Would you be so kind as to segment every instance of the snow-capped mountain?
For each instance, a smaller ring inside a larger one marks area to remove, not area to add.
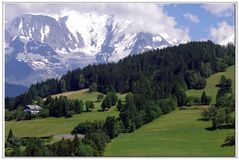
[[[229,42],[230,43],[235,44],[235,38],[234,34],[232,35],[231,35],[222,40],[219,44],[222,45],[226,46]]]
[[[53,77],[55,78],[65,73],[69,70],[95,63],[100,63],[115,62],[127,56],[141,53],[148,50],[165,47],[173,45],[160,35],[156,35],[151,33],[139,32],[133,32],[128,30],[128,26],[133,24],[128,20],[118,17],[110,15],[98,15],[95,13],[89,13],[81,14],[75,11],[70,11],[56,18],[54,18],[49,16],[25,14],[16,18],[5,26],[5,44],[6,82],[28,86],[32,83],[43,80],[47,78]]]

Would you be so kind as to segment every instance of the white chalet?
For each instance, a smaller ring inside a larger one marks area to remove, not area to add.
[[[32,114],[37,114],[41,109],[41,107],[37,105],[26,105],[24,108],[24,112],[30,112]]]

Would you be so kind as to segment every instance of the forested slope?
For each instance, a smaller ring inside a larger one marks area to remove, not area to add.
[[[50,79],[43,82],[32,85],[27,93],[14,98],[6,98],[6,108],[10,110],[14,109],[20,105],[24,105],[30,103],[39,96],[42,97],[58,93],[96,86],[97,90],[104,93],[110,91],[114,91],[124,93],[131,91],[133,93],[143,94],[146,98],[156,100],[172,96],[176,97],[179,105],[184,105],[186,96],[185,91],[188,89],[201,89],[205,87],[206,83],[205,78],[209,77],[212,74],[225,70],[227,66],[233,65],[235,60],[235,49],[233,45],[228,45],[226,48],[215,44],[210,41],[204,42],[192,42],[159,50],[148,51],[143,54],[128,57],[116,63],[94,65],[90,65],[82,69],[70,71],[59,79]]]

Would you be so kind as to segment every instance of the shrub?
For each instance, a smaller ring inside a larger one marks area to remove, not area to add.
[[[236,145],[235,144],[235,135],[231,135],[233,136],[227,136],[224,142],[225,142],[225,145],[230,146]]]
[[[89,132],[93,132],[95,131],[103,128],[103,126],[102,122],[91,122],[85,121],[87,122],[81,123],[74,128],[71,133],[72,134],[85,134]]]
[[[97,102],[101,102],[101,101],[104,97],[104,95],[103,94],[99,94],[97,97]]]
[[[94,83],[91,83],[93,84],[89,86],[89,91],[92,92],[98,91],[97,90],[97,85],[94,81]]]
[[[92,110],[93,108],[94,110],[94,105],[93,101],[86,101],[85,104],[86,110],[87,112],[91,112]]]
[[[68,111],[65,117],[68,118],[72,117],[74,115],[74,111]]]
[[[38,116],[44,118],[49,117],[49,109],[42,109],[38,114]]]
[[[208,108],[204,108],[201,114],[201,116],[203,120],[207,120],[207,122],[210,118],[210,114]]]
[[[209,105],[211,101],[211,97],[207,96],[206,95],[206,94],[204,90],[201,96],[201,104],[204,105]]]

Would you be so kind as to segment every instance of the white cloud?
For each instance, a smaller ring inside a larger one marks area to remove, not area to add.
[[[201,5],[201,7],[213,14],[217,16],[232,16],[234,13],[234,4],[230,3],[226,3],[216,4],[212,3],[214,4],[207,4]]]
[[[232,26],[226,23],[228,22],[225,21],[223,21],[219,23],[218,22],[217,27],[210,27],[210,39],[217,43],[220,43],[227,38],[235,34],[234,26]]]
[[[167,34],[169,38],[168,40],[172,42],[176,40],[185,41],[191,40],[188,34],[188,29],[179,26],[174,18],[169,16],[166,14],[162,5],[154,3],[83,3],[51,4],[36,3],[28,4],[24,3],[18,4],[7,4],[5,9],[6,13],[6,19],[11,19],[16,16],[25,13],[39,13],[47,15],[60,15],[64,9],[65,11],[74,10],[80,13],[95,12],[99,14],[106,14],[118,16],[126,19],[132,22],[129,30],[133,31],[137,31],[150,32],[156,34],[163,34],[161,33]]]
[[[197,16],[190,13],[185,13],[184,16],[185,18],[195,23],[199,23],[200,21],[198,17]]]

